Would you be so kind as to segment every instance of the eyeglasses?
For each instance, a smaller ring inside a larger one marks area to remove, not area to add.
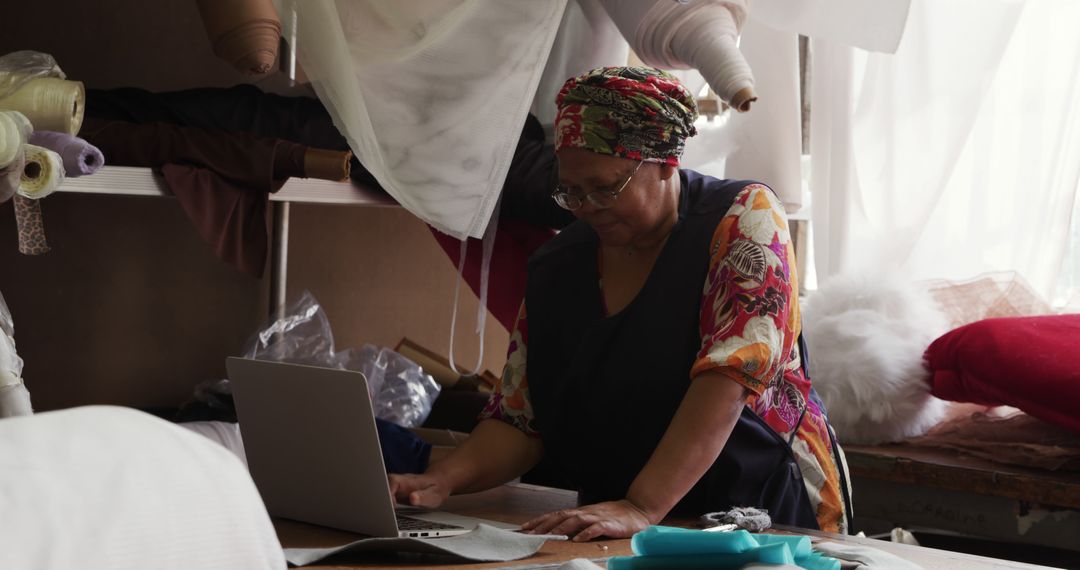
[[[638,164],[622,184],[618,186],[618,190],[596,190],[582,195],[571,193],[567,187],[561,184],[556,187],[552,194],[554,201],[562,208],[572,211],[577,210],[583,206],[585,199],[597,208],[603,209],[612,207],[622,191],[623,191],[644,162],[640,160]]]

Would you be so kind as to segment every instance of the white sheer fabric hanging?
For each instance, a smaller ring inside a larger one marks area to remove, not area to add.
[[[1017,270],[1046,298],[1051,298],[1061,269],[1073,207],[1080,184],[1080,96],[1080,38],[1073,29],[1080,16],[1080,4],[1067,0],[1018,1],[1014,0],[913,0],[908,28],[895,56],[870,54],[823,40],[813,40],[811,140],[814,243],[819,280],[846,270],[874,272],[884,266],[902,266],[912,278],[963,279],[989,270]]]
[[[566,1],[508,2],[501,0],[460,0],[441,2],[418,0],[276,0],[289,38],[295,28],[298,60],[312,82],[314,89],[362,163],[391,195],[414,214],[441,231],[458,238],[481,237],[498,198],[526,115],[553,41]]]

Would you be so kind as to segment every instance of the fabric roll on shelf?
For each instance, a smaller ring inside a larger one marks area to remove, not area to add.
[[[17,160],[24,152],[23,146],[28,142],[28,138],[33,130],[31,123],[23,114],[17,111],[0,111],[0,169],[5,168]]]
[[[10,163],[7,167],[0,169],[0,204],[4,203],[16,195],[20,184],[25,163],[25,150],[21,149],[14,161]]]
[[[25,145],[26,153],[26,161],[23,171],[18,194],[32,200],[38,200],[55,192],[65,179],[65,173],[62,157],[50,149],[30,144]]]
[[[201,236],[222,260],[254,276],[262,276],[268,249],[267,194],[277,191],[288,178],[316,174],[336,181],[348,177],[349,151],[312,152],[317,150],[285,140],[259,137],[247,133],[195,128],[160,122],[141,124],[88,117],[83,132],[85,139],[101,149],[114,165],[159,168],[168,186]],[[337,168],[320,168],[314,163],[315,172],[307,172],[308,156],[333,157],[328,163]]]
[[[260,75],[270,72],[276,59],[282,27],[277,11],[271,0],[238,0],[227,2],[216,0],[197,0],[198,7],[215,55],[229,63],[237,70],[247,74]]]
[[[82,82],[65,80],[53,77],[32,79],[10,95],[0,99],[0,109],[17,110],[26,116],[37,130],[64,132],[73,135],[78,133],[83,121],[85,97],[85,90]]]
[[[104,157],[101,151],[81,138],[66,133],[47,131],[34,131],[27,140],[31,144],[50,149],[60,155],[67,177],[75,177],[92,174],[104,165]]]

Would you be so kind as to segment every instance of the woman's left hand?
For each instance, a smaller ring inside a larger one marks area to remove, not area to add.
[[[575,542],[583,542],[602,536],[613,538],[627,538],[651,525],[650,517],[642,510],[627,500],[621,500],[594,504],[572,509],[561,510],[538,517],[522,525],[522,529],[531,534],[554,534],[571,536]]]

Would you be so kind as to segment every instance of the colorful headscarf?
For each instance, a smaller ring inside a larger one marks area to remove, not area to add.
[[[555,149],[580,148],[598,153],[677,166],[684,149],[685,139],[697,133],[694,123],[698,115],[696,103],[687,89],[673,76],[663,71],[646,67],[610,67],[596,69],[566,81],[556,98]]]

